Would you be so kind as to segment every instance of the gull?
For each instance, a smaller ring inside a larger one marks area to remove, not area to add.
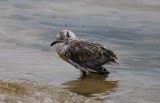
[[[119,64],[117,55],[111,50],[107,48],[103,45],[102,44],[87,40],[76,36],[72,31],[68,30],[62,30],[57,34],[56,39],[54,42],[52,42],[50,46],[56,45],[56,51],[60,58],[72,65],[76,68],[80,70],[82,73],[82,75],[86,75],[86,74],[91,72],[92,73],[105,74],[109,74],[109,71],[103,67],[103,65],[108,64]]]

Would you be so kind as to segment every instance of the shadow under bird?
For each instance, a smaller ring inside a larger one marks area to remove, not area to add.
[[[57,34],[56,39],[50,46],[56,45],[56,51],[59,56],[64,60],[72,65],[76,68],[80,70],[84,76],[88,72],[96,73],[101,74],[109,74],[109,71],[102,66],[106,64],[111,64],[116,63],[114,64],[119,64],[117,55],[111,50],[108,49],[104,46],[102,44],[90,41],[75,36],[75,35],[72,31],[68,30],[62,30]]]

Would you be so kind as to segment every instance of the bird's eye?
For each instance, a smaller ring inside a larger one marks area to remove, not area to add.
[[[67,35],[66,35],[69,39],[70,36],[68,31],[67,30]]]

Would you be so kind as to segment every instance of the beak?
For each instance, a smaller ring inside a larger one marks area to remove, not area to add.
[[[54,44],[61,42],[59,41],[55,41],[51,43],[50,46],[56,45]]]

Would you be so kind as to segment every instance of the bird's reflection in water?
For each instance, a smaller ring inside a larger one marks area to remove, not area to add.
[[[77,80],[68,81],[68,82],[62,84],[66,90],[67,89],[70,90],[70,91],[81,95],[88,96],[93,96],[93,94],[98,94],[103,93],[108,91],[112,91],[116,88],[118,87],[118,81],[110,81],[106,80],[106,77],[108,77],[108,75],[103,75],[93,74],[91,73],[86,76],[84,77],[81,77]]]

